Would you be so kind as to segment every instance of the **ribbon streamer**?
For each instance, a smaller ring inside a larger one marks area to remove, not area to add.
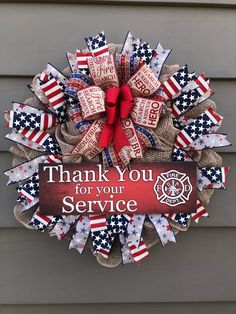
[[[66,53],[67,60],[69,64],[70,68],[73,73],[76,73],[78,71],[77,62],[76,55],[69,52]]]
[[[164,49],[160,43],[159,43],[154,51],[153,56],[153,57],[150,62],[150,67],[158,79],[160,75],[164,64],[166,60],[171,52],[171,49]]]
[[[151,49],[149,43],[144,42],[139,45],[134,44],[133,56],[139,58],[140,61],[144,62],[148,65],[151,61],[153,57],[154,53],[154,49]]]
[[[44,155],[41,155],[29,161],[27,161],[16,166],[4,172],[5,175],[8,176],[9,180],[8,179],[7,185],[13,184],[26,179],[30,177],[37,171],[39,163],[44,163],[48,156]]]
[[[191,151],[196,151],[205,149],[223,147],[229,146],[232,144],[226,139],[227,135],[226,134],[213,133],[207,134],[203,135],[197,139],[184,149]]]
[[[123,264],[132,263],[134,263],[134,259],[133,258],[130,250],[128,245],[126,241],[126,238],[124,234],[119,234],[119,238],[121,246],[121,252]]]
[[[175,142],[175,146],[178,148],[184,148],[186,147],[193,142],[198,138],[203,135],[209,132],[212,128],[213,127],[221,124],[223,118],[212,109],[210,109],[212,108],[208,109],[203,113],[196,119],[185,126],[180,133],[179,133]]]
[[[197,169],[197,180],[198,188],[201,192],[203,188],[214,189],[225,189],[224,183],[226,182],[226,173],[228,172],[229,168],[230,167],[203,167]]]
[[[54,228],[49,232],[49,235],[52,237],[56,236],[58,240],[60,240],[64,239],[66,235],[74,225],[77,220],[78,220],[80,216],[78,215],[69,215],[67,216],[62,216],[62,218],[63,220],[55,224]]]
[[[87,242],[90,232],[90,224],[89,217],[87,216],[80,216],[73,231],[72,239],[71,240],[69,244],[69,249],[76,249],[81,255],[83,251]]]
[[[59,222],[62,221],[62,217],[60,216],[43,215],[39,213],[39,208],[38,208],[32,217],[29,224],[31,225],[38,231],[44,232],[45,231],[47,227],[52,227]]]
[[[107,42],[105,36],[104,31],[99,32],[96,36],[92,37],[85,38],[86,43],[88,48],[92,53],[94,57],[100,57],[109,55],[109,50],[107,44]]]
[[[133,258],[135,262],[139,265],[141,261],[149,256],[149,253],[146,246],[144,241],[142,237],[141,238],[140,243],[138,247],[133,243],[132,242],[128,243],[129,248]]]
[[[139,46],[141,43],[141,39],[137,38],[134,37],[130,31],[127,34],[126,38],[124,42],[123,46],[121,50],[121,54],[124,55],[130,56],[130,58],[133,54],[135,45],[136,46]]]
[[[170,225],[168,221],[163,215],[155,214],[153,215],[148,215],[149,218],[154,226],[157,233],[163,246],[165,246],[169,241],[172,242],[176,242],[175,236]]]
[[[145,218],[146,215],[134,215],[132,219],[129,222],[127,226],[126,237],[126,242],[136,244],[134,245],[139,246],[142,231]]]
[[[176,72],[163,83],[161,85],[161,89],[162,91],[161,96],[163,96],[166,101],[171,99],[176,95],[185,87],[192,81],[196,79],[196,77],[195,73],[188,73],[188,69],[187,64],[180,69]]]
[[[11,133],[7,134],[6,134],[5,138],[16,143],[18,143],[24,146],[36,151],[43,152],[45,151],[45,148],[44,148],[39,144],[33,142],[28,139],[27,138],[23,136],[15,130],[13,129]]]

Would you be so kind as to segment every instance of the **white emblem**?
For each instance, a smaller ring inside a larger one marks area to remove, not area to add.
[[[163,173],[162,172],[160,176],[158,176],[156,182],[154,186],[154,190],[157,196],[157,199],[162,203],[166,204],[170,206],[176,206],[180,204],[185,203],[189,200],[190,195],[192,191],[192,184],[191,184],[189,176],[186,175],[186,173],[182,173],[175,170],[170,170],[170,171]]]

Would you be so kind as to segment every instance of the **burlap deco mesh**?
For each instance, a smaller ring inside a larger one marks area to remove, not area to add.
[[[144,159],[136,161],[139,162],[148,162],[171,161],[174,141],[179,130],[174,127],[170,113],[167,109],[160,119],[155,133],[158,135],[159,141],[158,149],[150,149],[145,152]],[[63,158],[64,163],[72,162],[79,163],[87,159],[80,155],[69,155],[71,150],[80,139],[81,135],[74,123],[68,121],[64,124],[59,125],[49,130],[50,134],[55,136],[62,150]],[[192,158],[200,166],[221,166],[223,160],[214,150],[208,149],[206,150],[190,153]],[[41,154],[40,152],[34,151],[19,144],[16,144],[10,147],[10,152],[14,155],[13,162],[13,166],[32,159]],[[108,259],[106,259],[97,253],[96,257],[98,262],[102,265],[108,267],[114,267],[119,265],[122,261],[120,249],[118,240],[113,246]],[[145,221],[142,235],[148,248],[150,248],[158,242],[159,240],[152,224],[148,221]],[[35,211],[36,207],[23,213],[21,212],[21,208],[18,204],[14,209],[14,214],[17,220],[27,228],[34,229],[29,223],[30,219]],[[208,108],[217,109],[214,101],[210,100],[205,100],[200,104],[187,112],[186,116],[192,118],[196,118]],[[164,81],[180,68],[176,63],[175,65],[164,65],[160,81]],[[198,192],[198,198],[203,205],[207,205],[214,191],[205,189],[201,192]],[[36,97],[27,99],[24,103],[40,109],[44,109],[42,103]],[[189,226],[184,227],[170,220],[169,221],[175,233],[187,230]],[[121,45],[110,44],[109,47],[110,52],[113,53],[120,50]],[[71,73],[69,66],[62,72],[65,76],[69,77]],[[100,162],[99,156],[97,157],[91,162]],[[91,239],[89,239],[87,246],[91,247]],[[84,52],[88,52],[87,48]]]

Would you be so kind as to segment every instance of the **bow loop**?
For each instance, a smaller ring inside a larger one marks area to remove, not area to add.
[[[120,88],[121,97],[120,108],[120,118],[125,119],[129,117],[130,113],[133,108],[134,104],[133,98],[131,92],[130,86],[127,84]]]
[[[120,89],[116,87],[111,87],[106,90],[106,105],[107,123],[109,124],[113,124],[117,120],[118,114],[118,105],[117,107],[119,92],[120,94]]]

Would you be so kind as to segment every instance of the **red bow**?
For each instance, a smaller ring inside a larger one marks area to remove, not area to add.
[[[98,146],[102,148],[108,148],[113,140],[113,142],[116,151],[119,152],[125,146],[130,146],[130,144],[124,133],[121,123],[120,119],[124,119],[128,118],[131,111],[134,105],[133,99],[129,85],[126,84],[120,88],[116,87],[111,87],[106,90],[106,106],[107,120],[105,125],[102,131],[99,141]]]

